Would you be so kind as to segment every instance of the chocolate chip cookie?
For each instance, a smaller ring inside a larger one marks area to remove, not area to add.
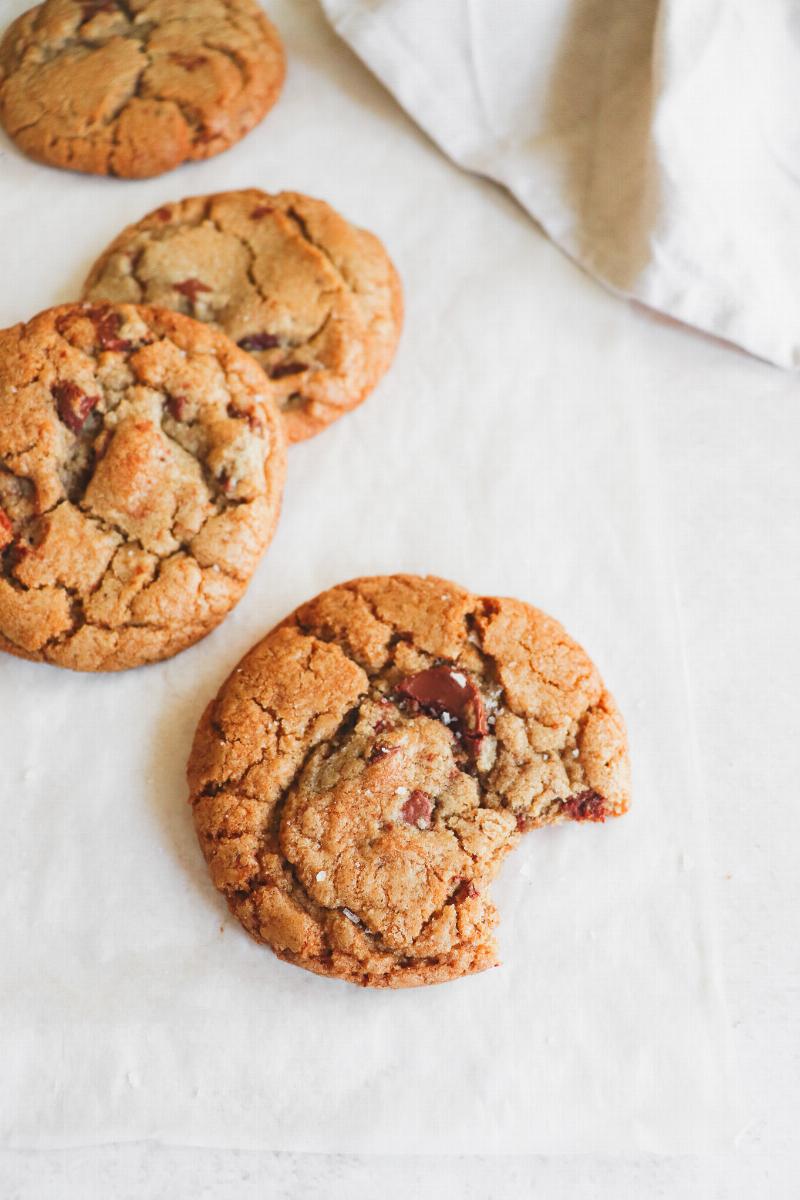
[[[254,362],[219,332],[179,314],[148,307],[83,304],[58,307],[0,333],[0,650],[82,671],[118,670],[169,657],[206,635],[238,601],[273,533],[279,512],[285,469],[285,442],[280,416],[264,390],[264,375]]]
[[[248,133],[263,117],[279,96],[284,76],[284,56],[278,34],[254,0],[195,0],[189,5],[170,0],[47,0],[16,19],[0,42],[0,123],[23,151],[39,161],[84,172],[133,178],[155,176],[189,160],[205,159],[224,150]]]
[[[324,202],[291,192],[272,195],[253,189],[193,198],[163,206],[122,232],[93,267],[83,294],[90,299],[159,303],[218,326],[259,361],[272,382],[273,391],[283,412],[290,442],[309,437],[363,401],[389,366],[400,335],[403,307],[400,280],[383,246],[373,234],[353,227]]]
[[[628,754],[623,719],[590,660],[557,622],[519,600],[480,598],[442,579],[399,576],[358,579],[325,592],[290,615],[245,657],[205,711],[196,734],[188,771],[196,830],[214,882],[248,932],[283,959],[315,972],[369,986],[401,987],[440,982],[497,965],[492,929],[498,919],[487,889],[504,858],[527,830],[560,821],[600,821],[626,812],[629,800]]]

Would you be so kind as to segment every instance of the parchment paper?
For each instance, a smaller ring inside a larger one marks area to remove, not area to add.
[[[0,664],[0,786],[4,836],[0,949],[0,1138],[11,1146],[57,1146],[130,1139],[322,1152],[550,1152],[708,1149],[725,1143],[737,1129],[736,1087],[705,902],[702,802],[692,764],[692,736],[665,521],[659,499],[653,406],[669,402],[669,381],[648,374],[645,345],[658,332],[596,289],[562,259],[500,192],[458,172],[419,136],[304,2],[269,5],[288,42],[291,74],[284,100],[258,131],[228,155],[144,184],[92,179],[37,167],[0,142],[0,319],[5,325],[74,294],[93,257],[122,225],[167,199],[234,186],[292,187],[323,196],[385,238],[405,280],[409,318],[392,375],[360,410],[313,441],[292,449],[283,523],[243,603],[213,637],[169,663],[117,676],[85,677],[4,657]],[[594,656],[628,719],[634,758],[635,803],[622,821],[531,833],[496,881],[503,968],[437,988],[383,994],[326,981],[281,963],[241,932],[210,885],[191,826],[183,774],[193,730],[206,701],[245,650],[292,607],[322,588],[358,574],[400,570],[439,573],[480,591],[521,596],[557,615]]]

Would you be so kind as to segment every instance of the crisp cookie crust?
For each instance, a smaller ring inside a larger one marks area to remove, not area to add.
[[[251,189],[194,198],[163,206],[123,231],[94,265],[83,291],[86,298],[161,304],[217,326],[257,359],[271,379],[275,396],[283,412],[290,442],[311,436],[365,399],[389,366],[397,345],[404,315],[400,280],[382,244],[374,235],[352,226],[325,203],[290,191],[274,195]]]
[[[245,657],[205,711],[196,734],[188,771],[196,830],[214,882],[248,932],[284,959],[313,971],[369,986],[403,987],[440,982],[496,965],[495,912],[486,888],[524,831],[563,820],[600,820],[625,813],[630,799],[626,735],[621,715],[590,660],[557,622],[517,600],[477,597],[442,579],[398,576],[358,579],[323,593],[288,617]]]
[[[155,176],[189,160],[205,159],[222,151],[248,133],[275,103],[284,79],[284,56],[278,33],[254,0],[89,0],[48,0],[18,17],[0,42],[0,121],[21,150],[39,161],[88,173],[140,178]]]
[[[117,670],[172,656],[212,630],[241,597],[278,521],[285,469],[285,443],[280,417],[265,392],[263,372],[222,334],[179,314],[150,307],[75,304],[56,308],[0,333],[0,650],[82,671]]]

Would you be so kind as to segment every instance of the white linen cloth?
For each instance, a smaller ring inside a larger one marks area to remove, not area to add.
[[[96,179],[39,167],[0,141],[0,245],[6,285],[0,295],[0,326],[75,295],[94,257],[125,223],[178,196],[241,186],[289,187],[320,195],[385,239],[405,281],[408,321],[396,364],[374,397],[323,435],[292,449],[282,525],[244,600],[217,633],[171,662],[116,676],[83,676],[2,656],[0,663],[0,796],[4,833],[0,949],[0,1139],[8,1146],[57,1146],[150,1138],[172,1143],[322,1152],[611,1152],[703,1150],[727,1144],[738,1126],[737,1089],[706,904],[703,805],[696,776],[669,545],[658,480],[657,413],[669,400],[669,372],[646,365],[672,335],[587,284],[498,190],[462,174],[426,143],[329,32],[313,4],[275,0],[269,7],[288,44],[290,71],[286,94],[262,127],[224,156],[142,184]],[[486,593],[518,595],[557,615],[594,657],[628,720],[634,763],[634,808],[618,822],[537,831],[509,858],[493,890],[501,915],[502,969],[440,987],[397,993],[361,990],[286,966],[246,937],[211,886],[192,829],[183,772],[193,730],[207,700],[248,647],[296,604],[334,583],[363,573],[434,572]]]
[[[320,0],[335,28],[437,144],[460,165],[503,183],[560,247],[610,288],[787,368],[800,366],[800,11],[792,0]]]

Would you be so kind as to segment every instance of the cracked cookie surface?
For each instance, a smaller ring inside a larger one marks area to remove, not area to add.
[[[165,172],[186,161],[205,159],[226,149],[250,131],[276,102],[284,77],[284,55],[278,34],[255,0],[196,0],[190,6],[181,0],[48,0],[18,17],[0,42],[0,122],[24,153],[42,162],[89,173],[142,179]]]
[[[93,267],[83,293],[88,298],[164,305],[220,327],[242,348],[253,354],[270,378],[273,392],[283,413],[290,442],[309,437],[364,400],[388,368],[399,340],[403,315],[402,290],[397,272],[378,238],[351,225],[325,203],[291,191],[272,195],[253,189],[191,198],[161,207],[121,233]]]
[[[19,656],[86,671],[124,669],[171,656],[208,634],[238,601],[273,534],[279,513],[285,470],[285,440],[279,414],[265,392],[263,372],[222,334],[177,313],[145,306],[73,304],[49,310],[28,322],[0,332],[0,649]]]
[[[196,830],[214,883],[248,932],[290,963],[365,986],[402,987],[441,982],[497,965],[492,930],[498,916],[486,891],[505,856],[527,830],[564,820],[600,821],[628,810],[629,772],[625,724],[591,661],[556,621],[521,601],[478,597],[442,579],[401,575],[359,579],[329,590],[295,611],[246,655],[205,711],[195,737],[188,773]]]

